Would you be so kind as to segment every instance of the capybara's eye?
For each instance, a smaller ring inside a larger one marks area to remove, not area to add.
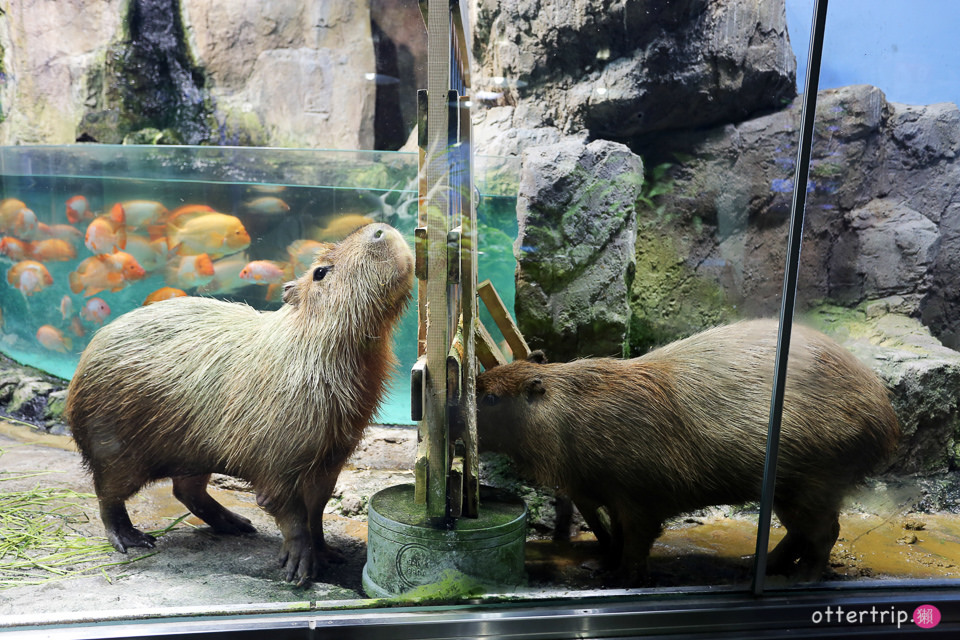
[[[332,266],[322,266],[315,269],[313,273],[313,280],[318,281],[322,280],[332,268]]]
[[[483,397],[482,401],[485,405],[490,406],[496,406],[499,402],[500,398],[496,394],[488,393]]]

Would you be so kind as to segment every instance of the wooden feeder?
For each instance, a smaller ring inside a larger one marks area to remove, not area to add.
[[[507,361],[478,319],[478,295],[489,309],[516,358],[525,358],[530,351],[489,281],[477,286],[477,231],[469,100],[471,51],[465,1],[433,0],[421,2],[428,33],[428,89],[418,92],[420,168],[418,222],[415,239],[418,315],[418,359],[412,370],[411,417],[418,422],[418,445],[414,485],[400,485],[380,491],[369,500],[368,555],[362,581],[369,596],[382,597],[410,593],[429,596],[508,590],[522,584],[526,510],[520,499],[480,487],[478,472],[475,381],[479,359],[485,369]]]

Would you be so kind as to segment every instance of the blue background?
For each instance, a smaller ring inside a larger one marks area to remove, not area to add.
[[[831,0],[828,7],[820,88],[825,89],[854,84],[871,84],[881,89],[889,101],[918,105],[946,102],[960,103],[960,57],[957,34],[960,29],[960,0]],[[790,40],[797,58],[798,92],[803,89],[814,0],[785,0]]]

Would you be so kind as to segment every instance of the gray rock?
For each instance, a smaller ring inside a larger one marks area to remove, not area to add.
[[[558,0],[479,0],[475,22],[474,53],[481,68],[475,88],[503,94],[503,103],[516,106],[513,125],[518,128],[548,126],[569,134],[588,129],[593,136],[619,139],[663,130],[703,126],[742,120],[761,110],[778,108],[795,96],[795,61],[787,36],[783,1],[727,0],[659,3],[642,0],[609,0],[571,3]]]
[[[951,347],[960,346],[960,210],[949,201],[960,189],[960,167],[955,159],[959,138],[950,126],[960,120],[960,111],[953,105],[910,107],[887,103],[880,89],[859,85],[820,92],[807,198],[798,300],[801,309],[825,299],[848,305],[894,295],[904,298],[907,313],[918,313],[938,338]],[[652,165],[668,159],[674,163],[667,176],[671,186],[656,201],[671,223],[658,231],[663,235],[685,238],[684,256],[693,275],[722,288],[722,295],[706,301],[717,309],[727,305],[743,315],[768,315],[778,311],[796,157],[800,107],[793,103],[788,109],[756,119],[703,132],[668,134],[638,144],[637,149]],[[672,159],[677,152],[686,155],[682,164]],[[647,215],[640,215],[640,225],[650,223]]]
[[[960,353],[943,346],[918,320],[895,311],[902,308],[902,299],[892,298],[874,302],[857,310],[850,310],[837,307],[820,307],[806,316],[806,321],[832,336],[878,373],[891,390],[893,404],[902,428],[901,443],[887,471],[898,474],[933,474],[958,471],[960,465]]]
[[[544,348],[551,360],[567,360],[577,356],[622,355],[629,324],[629,289],[633,271],[635,235],[635,205],[643,179],[642,161],[621,144],[604,141],[585,142],[576,138],[552,145],[529,149],[524,156],[518,202],[519,234],[513,250],[518,260],[516,310],[518,324],[533,348]]]

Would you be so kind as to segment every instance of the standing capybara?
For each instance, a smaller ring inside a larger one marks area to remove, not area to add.
[[[321,516],[344,462],[354,450],[381,398],[385,379],[393,364],[391,331],[408,298],[412,285],[413,257],[402,236],[389,225],[371,223],[336,244],[322,246],[308,272],[285,286],[281,309],[262,313],[246,305],[196,297],[173,298],[131,311],[98,331],[83,353],[68,391],[66,414],[82,456],[92,474],[108,538],[117,550],[154,544],[153,538],[132,526],[124,501],[151,480],[172,476],[175,496],[219,533],[253,532],[250,521],[224,508],[207,493],[206,484],[212,471],[248,479],[276,519],[284,538],[281,560],[287,579],[304,583],[314,576],[325,550]]]
[[[666,518],[709,505],[742,503],[760,498],[778,325],[774,320],[754,320],[716,328],[673,343],[632,360],[584,359],[564,364],[540,364],[523,360],[483,372],[477,379],[479,449],[504,452],[512,458],[521,473],[542,486],[556,487],[574,501],[613,563],[618,563],[628,583],[644,578],[648,553]],[[770,555],[770,570],[806,581],[819,578],[839,533],[838,513],[842,498],[880,461],[893,451],[901,432],[885,387],[873,372],[823,334],[796,325],[791,339],[774,509],[788,533]],[[602,507],[608,512],[610,529],[606,530],[598,511]]]

